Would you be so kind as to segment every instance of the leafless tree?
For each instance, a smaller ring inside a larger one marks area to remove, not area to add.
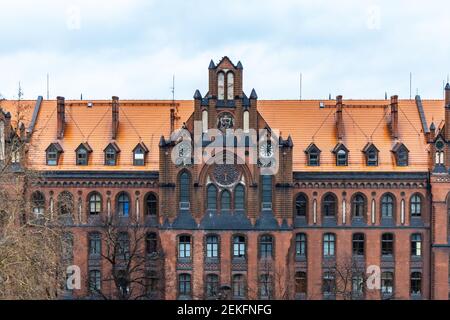
[[[14,117],[2,110],[3,126],[3,137],[1,142],[5,151],[0,162],[0,299],[54,299],[59,297],[63,291],[65,275],[65,262],[64,255],[67,250],[65,239],[65,228],[58,221],[54,221],[48,213],[36,216],[32,213],[34,204],[31,199],[29,190],[40,178],[38,173],[26,168],[24,164],[29,143],[24,124],[26,109],[32,107],[22,101],[22,93],[19,88],[18,98],[15,102]],[[2,105],[0,100],[0,110]]]
[[[97,228],[101,235],[102,249],[100,255],[103,261],[106,261],[107,266],[103,269],[100,286],[94,284],[92,279],[89,276],[87,285],[93,295],[96,295],[104,299],[134,300],[139,299],[162,299],[164,296],[164,261],[162,251],[157,238],[157,233],[147,232],[147,229],[131,218],[112,216],[104,219],[100,224],[100,228]]]
[[[340,258],[324,261],[324,270],[326,277],[323,282],[324,291],[329,293],[329,294],[337,299],[348,300],[356,300],[363,299],[366,293],[367,283],[368,278],[365,267],[364,260],[356,256],[345,256]]]

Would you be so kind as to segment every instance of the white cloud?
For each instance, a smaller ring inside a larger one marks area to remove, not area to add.
[[[155,1],[133,0],[91,1],[85,0],[66,2],[45,0],[40,2],[24,0],[2,4],[0,24],[0,93],[9,98],[14,97],[20,80],[27,98],[34,98],[38,95],[46,95],[46,72],[50,73],[51,97],[62,95],[68,98],[79,98],[81,92],[85,98],[109,98],[114,94],[123,98],[170,98],[172,73],[176,73],[176,97],[190,99],[197,88],[204,94],[207,89],[207,67],[211,58],[217,61],[226,54],[235,62],[241,60],[244,66],[244,87],[247,94],[254,87],[261,98],[297,99],[299,94],[299,72],[303,73],[303,98],[319,98],[340,94],[350,98],[384,98],[384,92],[409,97],[409,71],[414,73],[413,93],[417,87],[422,97],[442,98],[442,82],[450,71],[450,42],[446,41],[450,27],[448,16],[450,5],[447,1],[434,1],[426,4],[421,1],[310,1],[194,1]],[[70,21],[68,13],[79,12],[79,20]]]

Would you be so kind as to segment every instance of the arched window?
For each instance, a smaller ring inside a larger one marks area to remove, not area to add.
[[[232,72],[228,72],[227,77],[227,99],[229,100],[233,100],[234,98],[234,75]]]
[[[219,72],[221,73],[218,73],[218,98],[219,100],[223,100],[225,97],[225,77],[223,72]]]
[[[189,204],[190,200],[190,175],[186,171],[181,174],[179,178],[180,188],[179,192],[180,192],[179,196],[181,205],[182,204]]]
[[[410,211],[411,217],[420,217],[422,212],[422,203],[420,195],[416,194],[415,194],[411,197],[410,206]]]
[[[213,184],[209,184],[207,188],[207,208],[212,210],[216,210],[217,208],[217,187]]]
[[[208,131],[208,112],[207,110],[203,110],[202,113],[202,132],[205,133]]]
[[[356,233],[353,235],[352,244],[352,251],[354,256],[364,256],[365,250],[365,238],[364,234],[360,233]]]
[[[384,194],[381,200],[381,214],[382,218],[392,218],[394,215],[394,200],[393,196],[389,194]]]
[[[224,190],[221,195],[221,209],[223,210],[227,210],[231,209],[231,195],[229,191],[228,190]]]
[[[381,246],[382,252],[382,256],[393,256],[394,250],[394,235],[391,233],[385,233],[383,234],[382,235]]]
[[[101,196],[99,193],[95,192],[91,194],[89,198],[89,214],[92,215],[99,215],[102,209],[102,203]]]
[[[336,238],[334,234],[330,233],[326,233],[325,235],[324,233],[323,244],[323,255],[326,257],[330,257],[335,256],[335,246]]]
[[[37,191],[33,193],[31,198],[32,204],[32,210],[35,215],[41,215],[45,213],[45,197],[43,193],[38,191]]]
[[[366,212],[366,204],[365,197],[361,194],[357,194],[353,197],[352,206],[352,217],[364,217]]]
[[[208,274],[206,277],[206,296],[209,298],[217,297],[219,288],[219,276],[216,274]]]
[[[295,293],[298,294],[306,294],[307,292],[307,279],[306,272],[296,272],[295,277]]]
[[[156,254],[158,250],[158,244],[157,237],[156,233],[152,233],[147,233],[146,238],[146,250],[147,254],[152,255]]]
[[[123,192],[119,194],[117,202],[117,210],[119,215],[124,217],[128,217],[129,215],[130,205],[130,201],[129,196],[125,193]]]
[[[156,195],[153,193],[149,193],[146,198],[146,214],[150,216],[156,216],[158,211],[158,204]]]
[[[233,239],[233,257],[236,258],[245,258],[246,254],[246,240],[244,236],[234,236]]]
[[[295,206],[296,204],[296,215],[306,217],[307,211],[307,199],[305,195],[303,194],[301,194],[297,196]]]
[[[233,297],[236,298],[244,298],[246,294],[245,291],[245,279],[243,275],[241,274],[234,274],[232,280],[232,287]]]
[[[242,184],[238,184],[235,188],[234,197],[234,202],[235,210],[241,210],[245,209],[245,189],[243,185]]]
[[[296,235],[296,256],[299,257],[306,257],[307,251],[307,238],[306,234],[302,233],[300,233]]]
[[[410,291],[411,295],[420,295],[422,290],[422,273],[420,272],[413,272],[411,273],[410,286]]]
[[[182,296],[190,296],[191,294],[191,275],[189,274],[184,273],[179,275],[179,295]]]
[[[263,258],[271,258],[273,255],[273,237],[270,235],[262,235],[260,239],[260,257]]]
[[[323,200],[323,215],[326,217],[333,217],[336,215],[337,207],[336,209],[337,205],[336,197],[334,194],[330,193],[326,195]]]
[[[243,129],[244,133],[248,133],[249,131],[249,111],[245,110],[243,113]]]
[[[70,215],[73,213],[74,205],[73,197],[72,193],[71,193],[67,191],[62,191],[58,196],[58,210],[60,215]]]

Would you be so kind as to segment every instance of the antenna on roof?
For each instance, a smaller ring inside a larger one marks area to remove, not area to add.
[[[331,93],[329,93],[329,100],[331,100]]]
[[[387,100],[387,92],[385,92],[385,100]]]
[[[299,100],[302,100],[302,73],[300,73],[299,86],[300,91]]]
[[[47,100],[49,100],[49,73],[47,73]]]
[[[83,94],[81,92],[80,96],[80,100],[83,100]]]
[[[412,72],[410,72],[410,92],[409,97],[410,95],[410,101],[412,97]]]

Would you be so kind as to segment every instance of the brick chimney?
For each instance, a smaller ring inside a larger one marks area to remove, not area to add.
[[[340,142],[344,137],[344,128],[342,112],[343,104],[342,99],[342,95],[338,95],[336,98],[336,119],[337,137]]]
[[[119,99],[117,96],[113,96],[112,99],[112,139],[115,140],[117,136],[119,124]]]
[[[392,96],[391,97],[390,105],[391,107],[391,128],[392,136],[394,139],[398,139],[399,135],[398,128],[398,96],[396,95]]]
[[[57,139],[63,139],[64,135],[65,123],[65,98],[63,97],[58,96],[57,99]]]

